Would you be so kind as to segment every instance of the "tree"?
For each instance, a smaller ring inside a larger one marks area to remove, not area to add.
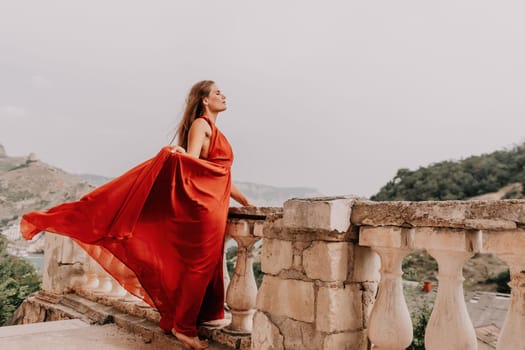
[[[427,167],[421,167],[414,171],[404,168],[399,169],[393,179],[383,186],[377,194],[371,197],[372,200],[384,201],[397,200],[419,201],[428,200],[460,200],[491,192],[497,191],[508,184],[518,182],[525,185],[525,143],[508,150],[503,150],[479,156],[474,156],[458,161],[445,161],[432,164]],[[511,194],[511,198],[522,198],[522,193]]]
[[[7,254],[6,249],[7,242],[4,236],[0,235],[0,325],[2,325],[7,321],[22,302],[26,299],[28,295],[40,289],[41,280],[35,268],[28,262],[24,259]]]
[[[418,310],[418,312],[414,316],[412,321],[413,323],[413,341],[411,345],[406,350],[425,350],[425,345],[424,341],[426,328],[432,311],[429,307],[425,306]]]

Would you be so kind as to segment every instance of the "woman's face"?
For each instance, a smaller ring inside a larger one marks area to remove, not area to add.
[[[221,112],[227,109],[226,102],[226,97],[219,89],[215,84],[213,84],[210,91],[209,95],[203,99],[203,104],[212,112]]]

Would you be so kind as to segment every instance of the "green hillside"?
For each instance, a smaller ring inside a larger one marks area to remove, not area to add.
[[[25,299],[28,295],[40,289],[41,280],[37,272],[33,266],[24,259],[7,254],[6,249],[7,242],[5,237],[0,234],[0,326],[2,326],[11,316],[16,309]]]
[[[382,201],[401,200],[413,201],[436,200],[456,200],[467,199],[487,193],[494,192],[511,183],[518,183],[525,184],[525,143],[511,149],[496,151],[492,153],[469,157],[458,161],[444,161],[414,170],[403,168],[398,170],[394,178],[381,188],[379,192],[371,197],[372,200]],[[515,191],[507,194],[505,198],[522,198],[522,193]]]

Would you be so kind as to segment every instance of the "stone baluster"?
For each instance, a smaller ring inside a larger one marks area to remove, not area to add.
[[[90,255],[86,254],[86,261],[84,264],[85,274],[87,277],[85,282],[82,286],[82,289],[89,291],[94,291],[101,287],[102,283],[102,277],[101,268],[99,265]],[[101,248],[97,247],[90,253],[96,257],[100,253],[100,249]]]
[[[253,251],[254,245],[260,238],[253,235],[253,225],[246,220],[229,220],[227,228],[227,233],[237,242],[238,246],[236,266],[229,285],[226,296],[226,301],[232,315],[232,320],[227,329],[234,332],[243,334],[251,333],[253,324],[253,315],[255,311],[257,288],[253,270]]]
[[[99,280],[95,287],[88,289],[90,291],[98,293],[108,293],[112,288],[111,278],[95,260],[102,252],[101,247],[95,246],[90,253],[92,256],[89,263],[90,267],[91,280]]]
[[[108,296],[115,297],[121,297],[119,298],[125,297],[129,294],[128,293],[125,288],[121,285],[113,278],[111,278],[111,289],[107,294]],[[124,274],[128,273],[128,271],[124,264],[120,263],[116,266],[120,266],[119,267],[116,272],[120,275],[124,275]],[[114,257],[113,257],[114,260],[118,259]]]
[[[85,266],[85,271],[87,278],[82,287],[84,289],[92,292],[104,294],[113,297],[122,297],[127,294],[126,290],[121,286],[96,262],[94,258],[87,256],[86,259],[88,260]],[[94,247],[91,254],[96,258],[103,250],[99,247]]]
[[[93,292],[103,294],[107,294],[112,290],[113,286],[112,279],[98,263],[94,262],[96,265],[95,269],[99,282],[99,283],[98,287],[92,290]]]
[[[525,340],[523,337],[515,335],[521,334],[525,328],[525,260],[523,257],[523,252],[520,256],[508,257],[503,259],[509,264],[511,279],[509,286],[512,288],[511,293],[511,299],[507,315],[497,346],[496,350],[516,349],[525,350]]]
[[[463,230],[427,229],[423,228],[419,238],[422,244],[427,247],[428,253],[435,258],[438,264],[438,292],[432,313],[428,323],[425,335],[425,347],[429,350],[441,350],[445,349],[456,350],[477,350],[477,341],[475,331],[469,316],[464,299],[463,286],[464,280],[462,270],[464,263],[475,253],[481,251],[481,232],[470,233]]]
[[[484,249],[489,252],[496,254],[509,265],[511,280],[509,284],[511,288],[511,298],[507,315],[496,348],[497,350],[518,349],[522,350],[525,349],[525,339],[521,335],[525,327],[525,260],[524,256],[525,248],[525,230],[517,230],[510,232],[498,232],[484,233]]]
[[[224,288],[225,296],[227,292],[227,291],[230,281],[230,277],[228,272],[227,263],[227,247],[228,241],[232,238],[227,235],[226,234],[225,238],[223,262]]]
[[[413,234],[412,230],[393,227],[362,227],[360,234],[360,246],[369,246],[381,257],[381,278],[378,288],[378,294],[369,318],[368,336],[375,349],[403,350],[411,344],[413,335],[411,317],[403,294],[402,279],[402,260],[411,251],[413,244]]]
[[[85,276],[86,274],[86,279],[82,286],[82,289],[86,290],[91,291],[97,288],[99,284],[99,281],[96,269],[96,262],[88,255],[86,255],[86,259],[83,266],[84,266]]]
[[[139,285],[128,285],[124,286],[127,291],[127,292],[123,298],[125,301],[130,302],[137,302],[142,304],[143,305],[145,304],[143,300],[144,296],[142,287]]]

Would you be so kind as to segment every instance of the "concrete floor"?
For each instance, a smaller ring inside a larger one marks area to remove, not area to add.
[[[117,350],[160,350],[162,349],[154,344],[145,344],[143,339],[139,336],[126,332],[114,324],[110,324],[101,326],[97,325],[91,325],[79,320],[66,320],[62,321],[57,321],[14,326],[0,327],[0,349],[4,350]]]

